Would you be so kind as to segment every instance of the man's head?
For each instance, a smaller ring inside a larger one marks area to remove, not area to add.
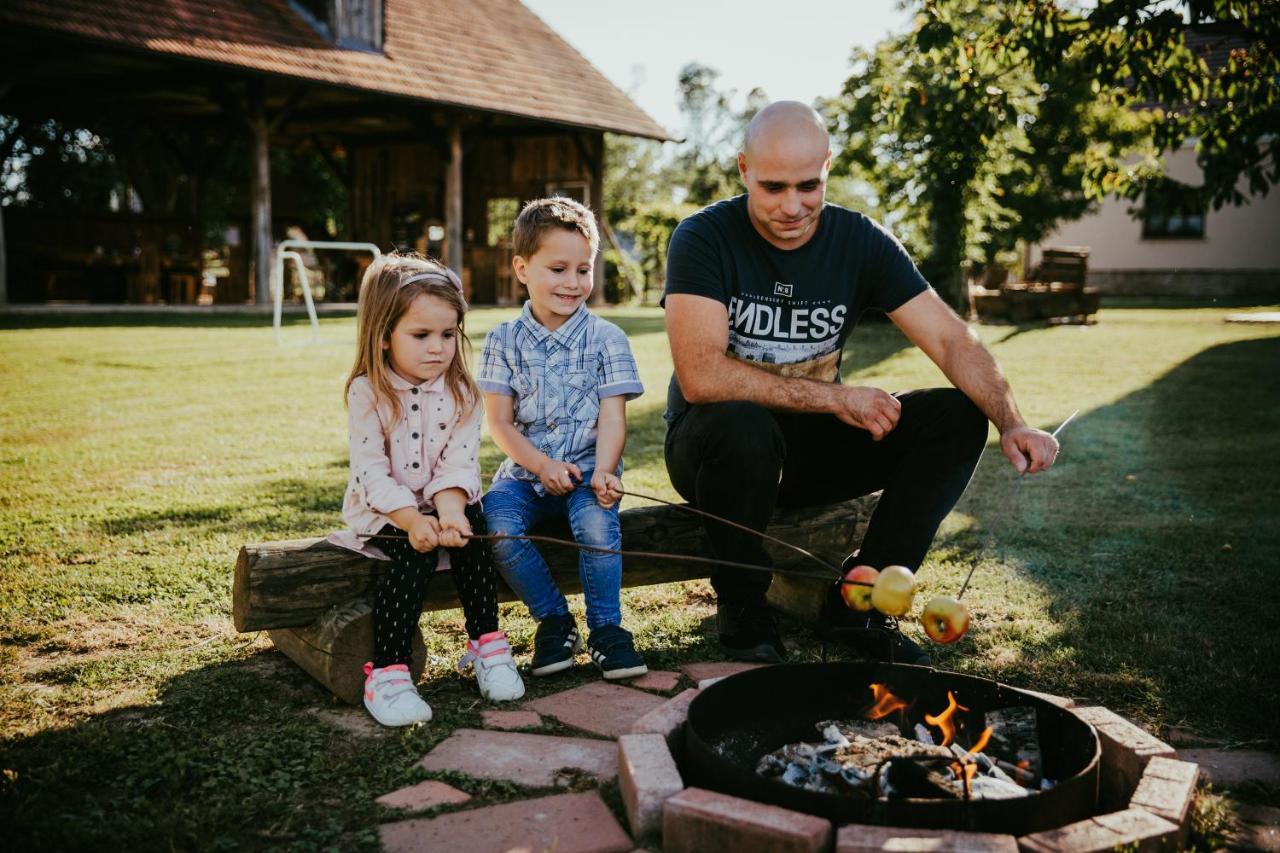
[[[748,126],[743,151],[738,154],[739,170],[748,192],[748,209],[754,228],[768,241],[779,248],[790,249],[804,245],[815,232],[823,205],[831,155],[829,137],[822,119],[811,107],[797,101],[780,101],[769,104],[754,117]]]

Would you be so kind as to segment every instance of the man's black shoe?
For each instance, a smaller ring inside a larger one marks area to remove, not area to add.
[[[902,634],[896,618],[888,617],[878,611],[860,612],[850,609],[843,601],[838,588],[834,588],[826,601],[819,631],[826,639],[847,643],[868,657],[885,662],[930,666],[932,662],[930,655],[912,640]]]
[[[786,651],[775,625],[772,615],[765,604],[742,605],[729,603],[719,603],[717,611],[717,627],[720,650],[728,658],[736,661],[774,663],[781,663],[785,659]]]

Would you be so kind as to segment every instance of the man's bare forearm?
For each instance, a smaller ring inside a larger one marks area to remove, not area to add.
[[[949,345],[940,367],[954,385],[971,399],[996,427],[1001,434],[1012,428],[1026,425],[1018,409],[1012,389],[994,357],[970,329],[967,334],[958,338]]]
[[[680,379],[682,393],[688,402],[697,404],[730,401],[742,401],[755,403],[770,409],[795,412],[829,412],[832,408],[832,383],[794,377],[783,377],[761,368],[723,354],[702,357],[700,366],[689,373],[695,379],[691,387],[687,387],[684,380]]]

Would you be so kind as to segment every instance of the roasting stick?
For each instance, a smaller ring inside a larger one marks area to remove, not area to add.
[[[1011,512],[1022,484],[1025,479],[1025,472],[1018,475],[1006,501],[999,515],[996,519],[997,524],[993,521],[987,548],[988,551],[994,542],[994,531],[999,527],[1003,527]],[[1056,439],[1059,434],[1079,413],[1079,408],[1070,414],[1054,431],[1050,436]],[[956,598],[960,600],[966,591],[977,565],[975,560],[968,573]]]

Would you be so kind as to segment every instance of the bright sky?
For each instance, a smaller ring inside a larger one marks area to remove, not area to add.
[[[892,32],[906,31],[911,16],[897,9],[895,0],[620,0],[522,0],[529,7],[668,130],[679,131],[681,122],[677,105],[677,79],[680,68],[694,60],[721,72],[717,88],[736,90],[735,107],[752,88],[761,86],[772,100],[793,99],[808,103],[818,96],[835,96],[848,75],[850,50],[856,45],[870,47]]]

